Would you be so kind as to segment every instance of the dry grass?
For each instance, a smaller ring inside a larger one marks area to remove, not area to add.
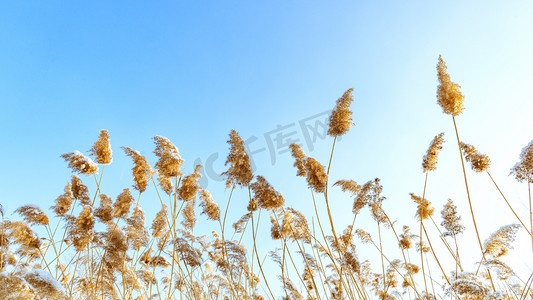
[[[490,159],[459,139],[459,130],[454,127],[462,165],[465,185],[476,236],[471,238],[480,246],[475,265],[464,265],[460,254],[472,253],[457,243],[457,237],[466,233],[456,206],[450,199],[440,212],[442,219],[439,227],[436,214],[437,210],[426,197],[426,182],[421,195],[410,194],[416,206],[415,218],[410,225],[398,225],[383,207],[382,186],[378,178],[360,184],[350,179],[329,182],[331,162],[337,137],[346,134],[353,125],[350,108],[353,90],[349,89],[339,98],[330,118],[328,134],[333,137],[330,159],[326,164],[306,155],[297,144],[291,145],[297,175],[306,179],[315,211],[315,216],[306,216],[295,208],[287,206],[284,198],[264,177],[254,174],[242,139],[234,129],[230,132],[226,175],[229,200],[221,207],[199,184],[201,166],[197,165],[192,173],[184,175],[181,169],[183,161],[176,146],[167,138],[156,136],[154,153],[158,159],[153,169],[140,153],[128,147],[121,147],[133,161],[133,190],[126,188],[114,200],[100,190],[104,168],[112,162],[109,134],[105,129],[89,151],[94,160],[77,151],[62,155],[73,172],[95,178],[96,188],[92,193],[79,177],[73,175],[48,214],[34,205],[25,205],[14,211],[21,220],[8,220],[0,204],[0,299],[406,299],[532,299],[531,278],[520,278],[503,260],[511,248],[518,230],[526,231],[533,241],[533,215],[530,211],[529,227],[519,217],[493,179],[493,183],[516,218],[517,224],[505,224],[482,242],[476,221],[480,216],[472,208],[464,160],[477,172],[489,172]],[[444,113],[451,115],[453,124],[464,109],[460,86],[451,81],[444,62],[440,57],[437,67],[439,82],[437,97]],[[353,199],[353,223],[342,230],[337,228],[330,209],[330,188],[338,188]],[[258,250],[258,233],[261,215],[270,219],[271,238],[279,243],[279,248],[271,249],[269,257],[279,271],[275,276],[265,270],[266,262]],[[529,187],[533,179],[533,147],[531,142],[523,151],[520,161],[512,169],[512,174]],[[443,148],[444,136],[443,132],[436,136],[422,160],[422,168],[426,178],[436,170],[439,151]],[[233,223],[227,219],[230,208],[231,200],[235,189],[248,190],[247,213]],[[156,189],[161,209],[148,225],[141,204],[141,196],[149,188]],[[212,225],[212,234],[199,236],[193,232],[197,221],[196,210],[206,215],[197,217]],[[365,207],[375,223],[371,228],[355,228],[356,217],[364,212]],[[373,248],[373,258],[359,257],[356,249],[363,245]],[[317,206],[322,200],[326,210],[319,214]],[[242,243],[244,234],[250,236],[247,246]],[[52,226],[48,215],[59,221]],[[46,233],[40,238],[37,231]],[[370,261],[379,262],[372,267]],[[383,241],[393,238],[393,243]]]

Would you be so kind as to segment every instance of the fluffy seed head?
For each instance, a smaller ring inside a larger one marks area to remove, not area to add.
[[[206,214],[208,218],[209,219],[215,221],[221,220],[220,219],[220,209],[218,205],[213,199],[211,195],[208,191],[201,189],[200,190],[200,201],[201,199],[200,205],[203,209],[201,214]]]
[[[64,292],[64,288],[58,281],[53,278],[51,274],[43,270],[39,269],[34,269],[24,274],[23,279],[28,282],[37,293],[41,299],[60,299]]]
[[[49,220],[45,213],[38,207],[33,205],[24,205],[26,206],[19,207],[15,212],[21,215],[26,222],[31,225],[31,224],[36,225],[47,225],[49,222]]]
[[[253,192],[254,196],[253,200],[257,201],[258,207],[269,210],[274,210],[280,208],[284,205],[285,201],[283,197],[279,192],[275,190],[265,178],[261,176],[257,176],[255,182],[250,185]]]
[[[171,179],[167,177],[160,175],[159,175],[157,179],[158,179],[159,183],[160,186],[167,195],[170,195],[173,191],[173,184]]]
[[[58,216],[62,216],[66,213],[67,213],[71,206],[73,201],[72,188],[71,190],[72,186],[70,182],[65,186],[64,190],[64,194],[60,195],[55,201],[56,205],[51,207],[51,208]]]
[[[129,190],[130,189],[124,189],[122,193],[118,196],[116,202],[115,202],[113,207],[112,216],[115,218],[121,218],[125,219],[127,215],[128,214],[132,203],[133,203],[134,199]]]
[[[342,191],[344,192],[348,192],[355,196],[360,192],[362,187],[359,185],[358,185],[356,181],[352,180],[339,180],[332,185],[335,186],[340,186]]]
[[[99,207],[95,209],[94,214],[101,222],[106,223],[110,222],[113,218],[112,214],[113,210],[112,206],[113,202],[111,198],[106,195],[102,193],[102,194],[99,195],[100,199],[100,205]]]
[[[308,186],[316,192],[319,193],[324,193],[328,178],[327,174],[325,172],[325,167],[319,162],[315,158],[308,157],[305,161],[307,180]]]
[[[517,230],[521,227],[517,224],[510,224],[502,227],[495,232],[485,241],[483,246],[484,252],[496,258],[498,258],[508,253],[510,249],[512,249],[511,243],[514,241]]]
[[[249,185],[253,178],[253,175],[249,156],[245,148],[244,142],[235,130],[231,129],[230,138],[227,142],[230,146],[230,152],[224,165],[230,165],[229,169],[221,174],[227,177],[226,184],[227,188],[237,185],[241,186],[241,187]]]
[[[151,228],[153,237],[160,237],[163,235],[163,231],[165,228],[167,223],[166,220],[167,210],[167,206],[163,203],[161,210],[157,213],[155,218],[153,221]]]
[[[112,152],[110,144],[109,134],[107,130],[100,130],[100,134],[98,139],[93,146],[89,151],[91,155],[96,156],[95,161],[101,164],[110,164],[112,161]]]
[[[479,153],[474,146],[461,142],[461,148],[463,151],[466,160],[471,163],[471,167],[474,171],[478,172],[482,172],[489,168],[490,166],[490,160],[488,156],[483,154]]]
[[[511,170],[511,174],[513,174],[518,181],[521,182],[525,180],[530,183],[533,183],[533,139],[522,151],[520,155],[521,161],[516,164]]]
[[[77,172],[79,174],[90,175],[94,174],[98,172],[98,168],[96,163],[95,163],[89,158],[84,155],[78,151],[73,152],[60,155],[64,160],[68,162],[68,167],[72,169],[73,172]]]
[[[126,154],[128,156],[132,158],[134,163],[133,172],[133,176],[135,184],[134,183],[134,188],[140,192],[145,192],[149,179],[153,173],[153,172],[145,157],[144,157],[138,152],[128,147],[122,147]]]
[[[201,166],[199,163],[195,168],[194,172],[189,175],[188,175],[183,179],[182,184],[179,190],[179,198],[185,201],[192,201],[196,198],[196,194],[198,191],[200,187],[198,185],[198,180],[199,180],[201,176],[200,172]]]
[[[447,67],[441,56],[439,56],[439,60],[437,66],[437,72],[439,84],[437,90],[437,97],[438,103],[446,114],[450,114],[454,116],[461,114],[464,109],[463,103],[464,97],[460,90],[460,85],[457,84],[451,81],[449,74],[447,72]]]
[[[351,117],[352,113],[349,108],[351,103],[353,99],[352,93],[354,88],[350,88],[338,99],[335,107],[329,119],[329,124],[328,135],[335,137],[345,134],[349,130],[350,126],[354,124]]]
[[[91,200],[89,195],[89,191],[87,186],[83,184],[82,180],[77,176],[72,174],[71,179],[71,186],[72,194],[74,198],[80,200],[80,204],[83,205],[92,205]]]
[[[409,249],[412,247],[412,243],[416,235],[410,233],[409,227],[404,225],[403,228],[403,233],[401,234],[400,235],[399,247],[403,249]]]
[[[181,224],[183,225],[185,229],[191,232],[192,232],[193,229],[196,223],[195,210],[194,211],[195,202],[193,199],[192,201],[188,201],[182,213],[183,213],[183,219]]]
[[[443,149],[442,145],[444,142],[444,133],[441,133],[434,137],[429,147],[426,154],[423,159],[422,166],[422,167],[425,173],[426,172],[432,171],[436,169],[437,159],[438,153]]]
[[[297,176],[304,176],[306,175],[305,162],[306,155],[305,154],[299,145],[295,143],[294,143],[289,146],[291,150],[292,155],[295,159],[296,160],[294,164],[294,165],[297,169]]]
[[[422,198],[412,193],[410,193],[411,198],[417,203],[417,209],[416,216],[419,220],[423,220],[427,219],[431,216],[432,216],[434,212],[434,208],[430,206],[432,205],[431,204],[426,198],[422,199]]]
[[[443,234],[443,236],[450,236],[454,237],[458,234],[462,233],[464,231],[465,227],[459,223],[461,219],[457,212],[457,207],[450,198],[448,200],[443,209],[441,213],[443,220],[441,224],[447,230]]]
[[[178,176],[182,174],[180,168],[183,162],[179,154],[178,148],[166,138],[161,136],[155,136],[154,139],[156,146],[154,153],[159,159],[155,166],[155,167],[159,174],[170,178]]]

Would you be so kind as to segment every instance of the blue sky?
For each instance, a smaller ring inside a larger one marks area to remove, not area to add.
[[[140,151],[154,164],[152,136],[164,135],[176,143],[185,161],[185,172],[192,172],[194,161],[219,153],[212,169],[222,172],[227,149],[226,139],[231,129],[236,129],[244,139],[257,137],[254,147],[268,147],[264,134],[331,109],[346,89],[353,87],[355,99],[352,108],[356,125],[337,145],[332,165],[332,179],[350,178],[363,183],[375,177],[381,178],[388,201],[385,206],[397,213],[397,218],[415,215],[408,192],[422,193],[423,179],[420,163],[433,136],[444,130],[447,140],[436,174],[429,177],[428,196],[439,210],[448,198],[456,199],[468,227],[466,199],[451,119],[435,104],[437,55],[442,54],[453,80],[461,85],[465,98],[465,113],[458,118],[461,137],[491,157],[493,174],[521,209],[525,209],[527,187],[514,182],[507,174],[518,158],[520,151],[533,137],[531,84],[533,80],[533,19],[533,3],[529,1],[386,1],[162,1],[155,2],[125,1],[67,2],[63,1],[14,1],[0,3],[0,150],[3,171],[0,175],[0,200],[9,214],[20,205],[33,202],[47,209],[61,192],[71,173],[59,155],[76,150],[87,151],[97,138],[100,129],[109,129],[115,162],[105,170],[103,190],[113,197],[131,184],[131,162],[118,147],[127,146]],[[263,175],[284,194],[289,204],[306,211],[310,201],[303,179],[294,177],[293,161],[287,153],[278,155],[273,165],[268,150],[254,155],[257,173]],[[487,224],[481,235],[486,236],[512,218],[497,213],[507,208],[483,204],[482,199],[500,203],[486,178],[470,172],[480,211],[487,214],[486,219],[501,218],[502,224]],[[307,152],[326,164],[333,140],[319,138]],[[224,203],[228,193],[220,182],[208,177],[207,187],[219,203]],[[142,200],[148,213],[159,210],[153,187]],[[352,202],[339,194],[333,209],[340,216]],[[246,195],[243,191],[239,196],[243,205],[231,211],[237,219],[245,209]],[[352,217],[339,217],[341,224]]]

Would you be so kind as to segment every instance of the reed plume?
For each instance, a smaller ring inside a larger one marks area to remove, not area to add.
[[[299,145],[295,143],[294,143],[289,146],[290,147],[292,156],[294,157],[296,161],[295,161],[294,165],[297,169],[297,176],[306,176],[306,172],[305,161],[306,156],[305,154]]]
[[[95,163],[89,158],[84,155],[78,151],[73,152],[60,155],[64,160],[68,162],[68,167],[72,169],[73,172],[77,172],[79,174],[90,175],[94,174],[98,172],[98,167],[96,163]]]
[[[350,88],[337,100],[336,105],[332,112],[330,116],[329,121],[328,135],[335,137],[343,135],[348,131],[351,125],[355,125],[352,121],[351,117],[352,113],[349,108],[353,98],[352,91],[353,93],[353,88]]]
[[[516,180],[520,182],[524,181],[524,180],[530,183],[533,183],[533,139],[527,146],[523,148],[520,157],[520,162],[517,162],[511,170],[511,174],[515,176]]]
[[[134,187],[137,190],[141,193],[145,191],[147,187],[149,179],[152,176],[153,172],[145,157],[140,154],[139,152],[132,149],[128,147],[120,147],[125,151],[126,155],[132,158],[134,163],[133,171]]]
[[[444,133],[440,133],[433,139],[428,149],[426,154],[423,159],[422,166],[424,172],[427,172],[435,170],[436,168],[438,153],[443,149],[442,145],[444,142]]]
[[[230,152],[225,163],[226,167],[229,163],[230,166],[228,170],[222,173],[222,175],[227,177],[226,186],[228,188],[238,185],[242,187],[249,185],[253,178],[253,175],[249,156],[245,148],[244,142],[238,133],[238,132],[232,129],[230,133],[230,138],[227,142],[230,146]]]
[[[510,224],[502,227],[493,233],[491,235],[483,244],[483,249],[486,254],[490,254],[493,258],[498,258],[508,253],[510,249],[512,249],[511,243],[514,241],[516,233],[520,227],[518,224]]]
[[[438,103],[441,107],[444,113],[454,116],[461,114],[464,109],[463,101],[464,97],[460,90],[460,85],[457,84],[451,81],[449,74],[447,72],[447,67],[444,61],[439,54],[439,60],[437,66],[437,72],[439,84],[437,90],[437,97]]]
[[[155,168],[159,174],[165,177],[170,178],[178,176],[182,174],[180,168],[183,162],[179,154],[178,148],[167,138],[160,136],[156,136],[152,139],[154,139],[156,146],[154,153],[159,159],[155,164]]]
[[[15,212],[16,213],[20,214],[27,223],[31,225],[47,225],[49,224],[49,220],[46,214],[38,207],[34,205],[26,205],[18,208]]]
[[[71,178],[71,189],[73,198],[79,200],[81,205],[92,205],[90,197],[88,188],[77,175],[72,175]]]
[[[307,176],[307,182],[309,187],[313,190],[318,193],[323,193],[325,190],[328,178],[328,177],[325,171],[325,167],[319,162],[315,159],[311,157],[307,157],[305,161],[306,172]]]
[[[457,207],[450,198],[448,200],[441,212],[442,218],[443,220],[441,224],[446,230],[442,235],[445,236],[449,236],[454,237],[463,232],[466,227],[459,223],[461,219],[457,211]]]
[[[112,161],[112,150],[110,144],[109,134],[107,130],[100,130],[99,138],[98,139],[93,146],[89,151],[90,155],[95,156],[95,161],[100,164],[110,164]]]
[[[483,154],[479,153],[474,146],[461,142],[461,148],[464,154],[467,161],[471,163],[471,167],[474,171],[478,172],[482,172],[486,170],[490,167],[490,160],[488,156]]]
[[[197,192],[200,188],[198,185],[198,181],[201,177],[200,170],[202,165],[198,164],[195,168],[194,172],[187,176],[183,179],[182,184],[179,190],[179,198],[185,201],[193,201],[196,197]]]
[[[200,205],[203,209],[201,214],[206,214],[208,217],[208,219],[216,221],[220,220],[220,209],[218,205],[213,199],[211,195],[208,191],[201,189],[200,190],[200,198],[201,200]]]
[[[250,185],[251,190],[253,191],[253,197],[252,201],[256,201],[259,207],[263,209],[270,210],[275,210],[280,208],[284,205],[285,201],[283,197],[279,192],[275,190],[265,178],[261,176],[257,176],[255,182]]]

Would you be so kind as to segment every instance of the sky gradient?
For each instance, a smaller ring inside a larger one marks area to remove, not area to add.
[[[337,143],[332,162],[332,180],[353,178],[360,184],[379,176],[388,199],[384,204],[402,224],[403,219],[412,221],[415,207],[408,193],[422,194],[424,178],[420,164],[433,136],[444,131],[446,142],[435,173],[428,178],[427,196],[439,210],[449,197],[457,202],[466,226],[471,227],[452,119],[436,104],[436,65],[439,54],[446,61],[452,81],[459,83],[465,98],[465,112],[457,118],[461,138],[492,158],[491,173],[526,217],[527,186],[507,176],[523,148],[533,137],[532,99],[533,65],[533,1],[375,1],[371,3],[360,1],[104,1],[77,2],[51,1],[13,1],[0,4],[0,153],[2,158],[0,178],[0,201],[9,216],[20,205],[32,203],[47,209],[62,191],[71,173],[59,155],[76,150],[86,153],[97,138],[100,128],[109,130],[115,161],[104,170],[102,190],[114,199],[122,189],[131,186],[131,162],[118,147],[128,146],[139,151],[155,164],[153,136],[164,135],[176,145],[185,161],[184,173],[192,172],[195,163],[210,160],[212,171],[222,173],[228,149],[226,142],[231,129],[237,130],[253,150],[265,149],[253,155],[257,175],[264,175],[285,197],[288,204],[309,213],[310,196],[303,178],[296,178],[292,157],[281,148],[269,148],[268,140],[279,126],[304,141],[301,121],[332,109],[337,98],[349,88],[354,88],[353,118],[356,125]],[[483,237],[513,220],[487,177],[469,171],[478,211],[486,225],[480,230]],[[329,137],[318,137],[313,144],[302,144],[307,153],[327,165],[333,139]],[[228,200],[223,181],[205,174],[203,184],[221,204]],[[352,201],[343,194],[333,194],[339,199],[332,205],[341,225],[351,221],[351,215],[342,216]],[[149,221],[160,207],[153,186],[141,200]],[[238,191],[230,220],[238,219],[245,209],[248,191]],[[95,180],[84,178],[93,193]],[[200,216],[199,226],[211,226]]]

